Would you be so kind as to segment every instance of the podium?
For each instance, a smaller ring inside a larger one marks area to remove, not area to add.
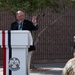
[[[3,57],[4,55],[3,62],[4,60],[3,67],[3,75],[27,75],[27,65],[28,61],[27,63],[28,58],[27,60],[28,54],[28,47],[29,49],[30,45],[33,45],[33,41],[32,36],[30,32],[31,31],[19,30],[14,30],[10,31],[6,30],[2,30],[1,32],[0,30],[0,44],[4,51]]]

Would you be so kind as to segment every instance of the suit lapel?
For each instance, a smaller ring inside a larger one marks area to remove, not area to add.
[[[18,23],[16,21],[13,25],[13,27],[14,29],[12,30],[18,30]]]
[[[24,19],[23,24],[22,30],[25,30],[26,28],[26,23]]]

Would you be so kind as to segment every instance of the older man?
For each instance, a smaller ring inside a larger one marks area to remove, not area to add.
[[[12,23],[11,24],[11,30],[29,30],[31,32],[35,30],[38,30],[37,20],[35,19],[38,17],[34,16],[33,15],[32,21],[27,20],[26,21],[24,12],[19,10],[19,11],[16,12],[16,21]],[[35,51],[35,46],[33,45],[34,46],[30,46],[30,48],[28,50],[28,72],[29,74],[30,67],[30,63],[31,55],[33,52],[34,49]],[[29,75],[28,73],[27,75]]]

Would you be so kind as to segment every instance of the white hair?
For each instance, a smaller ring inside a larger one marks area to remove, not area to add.
[[[19,9],[16,13],[16,15],[20,13],[23,13],[24,15],[24,12],[20,10]]]

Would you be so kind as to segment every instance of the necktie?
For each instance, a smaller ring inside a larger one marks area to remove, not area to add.
[[[18,29],[18,30],[22,30],[22,22],[19,22]]]

